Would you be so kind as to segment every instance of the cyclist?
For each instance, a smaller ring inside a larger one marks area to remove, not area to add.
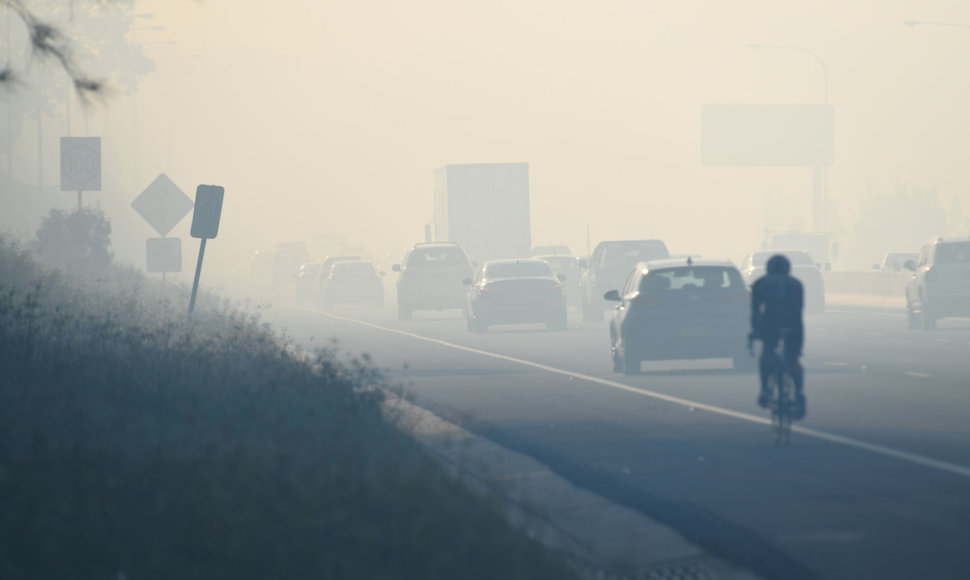
[[[793,418],[802,420],[806,412],[806,403],[803,391],[803,369],[799,361],[802,351],[804,336],[802,316],[804,301],[804,293],[802,283],[790,275],[791,264],[783,254],[771,256],[766,265],[767,274],[756,280],[752,287],[751,318],[751,332],[749,339],[760,339],[763,344],[760,360],[760,373],[761,389],[757,402],[762,407],[767,407],[770,399],[767,384],[772,355],[780,341],[784,341],[783,350],[785,362],[796,388],[796,397]],[[784,334],[780,329],[788,329]]]

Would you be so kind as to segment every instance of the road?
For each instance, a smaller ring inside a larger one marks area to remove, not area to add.
[[[553,333],[536,326],[497,327],[484,335],[468,333],[459,312],[418,313],[412,322],[399,322],[389,313],[349,309],[328,313],[311,308],[280,305],[264,315],[303,347],[327,346],[333,338],[344,353],[368,353],[387,374],[417,396],[417,403],[506,447],[532,456],[574,483],[666,523],[711,552],[770,578],[970,578],[966,549],[970,535],[970,320],[945,320],[936,332],[907,331],[902,313],[831,307],[825,315],[808,318],[805,359],[808,414],[787,449],[772,445],[764,411],[756,406],[756,374],[734,371],[729,360],[645,363],[641,376],[624,376],[611,372],[606,323],[581,324],[573,312],[569,331]]]

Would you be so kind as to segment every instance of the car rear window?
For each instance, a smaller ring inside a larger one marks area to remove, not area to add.
[[[938,245],[935,258],[935,263],[940,264],[945,264],[960,263],[965,264],[970,263],[970,242],[952,242],[950,243],[943,243]]]
[[[375,274],[376,272],[373,265],[368,262],[358,262],[345,261],[334,263],[332,270],[334,274],[346,275],[365,274]]]
[[[745,286],[741,275],[735,268],[711,266],[696,266],[673,268],[653,271],[644,276],[640,283],[640,292],[687,291],[692,290],[743,290]]]
[[[506,262],[508,263],[486,264],[484,276],[490,278],[521,277],[535,276],[548,277],[555,275],[550,265],[544,262]]]
[[[456,266],[467,264],[467,259],[461,249],[450,247],[445,248],[423,248],[413,250],[409,256],[406,264],[408,268],[415,267]]]

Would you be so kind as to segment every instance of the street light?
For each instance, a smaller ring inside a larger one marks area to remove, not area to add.
[[[824,229],[825,217],[822,213],[821,208],[827,206],[827,167],[817,166],[813,168],[813,229],[820,231]],[[753,49],[767,48],[800,51],[810,55],[820,64],[823,74],[823,104],[827,106],[828,102],[827,96],[828,90],[827,69],[823,60],[813,51],[805,47],[789,45],[757,44],[751,44],[747,45]]]

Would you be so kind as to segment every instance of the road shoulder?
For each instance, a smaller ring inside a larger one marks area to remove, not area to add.
[[[756,580],[757,576],[710,555],[686,540],[676,531],[637,512],[575,486],[531,457],[504,448],[441,418],[425,409],[391,394],[385,405],[386,412],[440,461],[449,472],[477,492],[498,501],[513,524],[554,551],[565,555],[591,578],[693,578],[735,580]]]

